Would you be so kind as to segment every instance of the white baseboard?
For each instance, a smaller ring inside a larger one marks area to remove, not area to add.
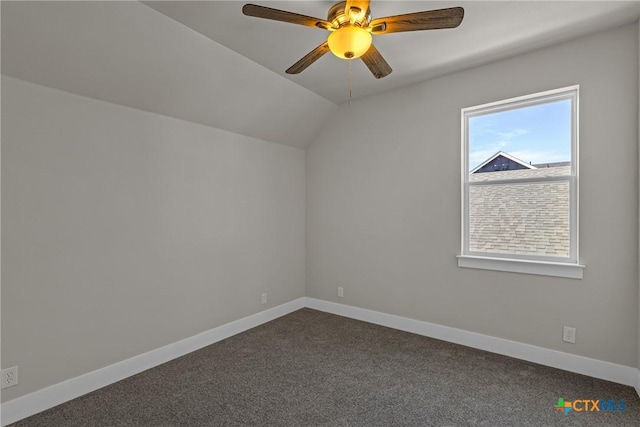
[[[612,363],[535,346],[467,331],[418,320],[402,317],[332,302],[306,297],[305,307],[314,309],[392,328],[495,353],[597,378],[635,387],[640,396],[640,374],[637,368]]]
[[[146,370],[270,321],[305,307],[446,341],[516,358],[560,369],[635,387],[640,396],[640,371],[635,368],[570,354],[535,346],[417,320],[307,297],[303,297],[212,329],[199,334],[80,376],[62,382],[1,404],[1,426],[7,425]]]
[[[65,402],[169,361],[285,315],[304,307],[305,301],[303,297],[223,325],[182,340],[122,361],[114,364],[65,381],[6,402],[1,404],[1,425],[5,426]]]

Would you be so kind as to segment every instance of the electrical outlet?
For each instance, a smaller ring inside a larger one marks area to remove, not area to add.
[[[343,296],[344,298],[344,291],[343,287],[338,287],[337,289],[337,293],[338,297],[342,298]]]
[[[1,370],[1,385],[0,389],[2,389],[14,386],[18,384],[18,366],[14,366],[9,368]]]
[[[564,326],[563,333],[563,341],[566,342],[571,343],[575,343],[576,341],[576,328]]]
[[[261,304],[267,304],[268,296],[267,298],[267,293],[263,293],[262,296],[261,300]]]

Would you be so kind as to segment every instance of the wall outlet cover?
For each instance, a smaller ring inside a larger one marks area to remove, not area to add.
[[[17,365],[12,367],[1,370],[1,385],[0,389],[3,389],[14,386],[18,384],[18,369]]]
[[[566,342],[571,343],[575,343],[576,341],[576,328],[565,326],[563,329],[563,341]]]

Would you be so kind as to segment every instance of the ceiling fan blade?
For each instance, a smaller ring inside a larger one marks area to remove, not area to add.
[[[327,42],[325,41],[302,58],[288,69],[286,71],[287,74],[297,74],[305,70],[305,69],[316,61],[330,50]]]
[[[346,15],[349,16],[349,11],[354,7],[360,10],[358,13],[353,15],[351,22],[357,21],[358,19],[362,19],[366,14],[369,8],[370,0],[346,0],[346,2],[344,10]]]
[[[392,69],[373,44],[372,44],[365,54],[361,56],[362,60],[372,73],[377,80],[388,75],[392,72]]]
[[[464,14],[464,9],[461,7],[450,8],[419,12],[380,18],[372,20],[368,27],[372,29],[372,34],[382,34],[399,32],[451,28],[459,26],[462,21]]]
[[[253,4],[245,4],[242,9],[243,14],[250,16],[267,19],[279,21],[323,29],[327,30],[332,27],[331,23],[325,20],[295,13]]]

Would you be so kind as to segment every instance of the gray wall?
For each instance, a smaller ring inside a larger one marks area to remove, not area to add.
[[[307,296],[394,314],[629,366],[637,366],[638,335],[638,28],[635,24],[386,93],[354,101],[352,107],[342,107],[307,150]],[[580,83],[580,254],[586,268],[583,280],[577,280],[458,268],[455,257],[460,251],[460,108]],[[561,342],[563,324],[577,328],[577,344]],[[344,287],[345,298],[336,299],[336,286]],[[615,164],[601,162],[615,154]]]
[[[451,326],[631,366],[639,366],[638,347],[638,27],[634,25],[354,102],[352,108],[342,107],[307,151],[307,295]],[[2,367],[20,365],[20,386],[2,391],[4,401],[195,334],[261,310],[260,293],[270,293],[270,307],[305,295],[305,153],[300,150],[86,98],[2,77]],[[581,259],[587,266],[583,281],[456,268],[460,239],[460,108],[572,84],[581,84]],[[563,324],[578,327],[578,344],[563,344],[560,338]],[[619,158],[615,165],[603,165],[600,159],[613,153]],[[447,159],[438,168],[424,167],[431,158]],[[336,299],[336,286],[345,287],[345,299]]]
[[[142,353],[304,295],[305,267],[305,151],[95,100],[2,77],[2,367],[20,366],[20,385],[2,391],[4,401]],[[260,305],[262,292],[269,292],[269,305]]]

